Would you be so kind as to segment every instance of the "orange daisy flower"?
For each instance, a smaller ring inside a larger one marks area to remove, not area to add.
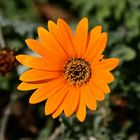
[[[39,57],[32,56],[26,55],[19,55],[16,57],[19,62],[24,65],[32,69],[25,72],[21,75],[19,79],[23,81],[18,87],[19,90],[31,90],[36,89],[29,99],[29,103],[34,104],[47,100],[45,106],[45,114],[47,115],[52,114],[53,119],[57,117],[64,111],[65,115],[68,117],[75,113],[77,117],[80,121],[84,121],[86,114],[86,107],[92,110],[96,110],[97,105],[95,101],[100,101],[104,99],[104,95],[110,92],[108,84],[112,82],[114,78],[110,71],[114,69],[118,65],[119,61],[117,58],[104,59],[102,54],[106,46],[107,42],[107,33],[105,32],[101,33],[103,27],[99,26],[94,27],[88,34],[88,18],[83,18],[79,23],[76,29],[76,31],[74,34],[72,31],[64,20],[58,18],[57,24],[51,21],[48,22],[48,31],[42,27],[39,27],[38,30],[39,40],[29,39],[26,40],[27,45],[35,52],[41,56]]]

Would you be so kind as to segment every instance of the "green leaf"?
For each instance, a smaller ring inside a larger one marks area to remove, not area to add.
[[[119,58],[123,61],[129,61],[133,60],[136,56],[136,54],[135,50],[129,47],[125,46],[121,45],[123,46],[119,46],[115,47],[110,56],[113,57],[118,57]]]

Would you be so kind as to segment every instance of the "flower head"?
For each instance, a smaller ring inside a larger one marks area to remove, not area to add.
[[[99,26],[94,27],[88,34],[88,22],[87,18],[83,18],[79,23],[74,34],[65,21],[61,19],[58,19],[57,24],[51,21],[48,22],[48,31],[42,27],[39,27],[38,30],[39,40],[29,39],[26,40],[27,45],[35,52],[41,56],[37,57],[26,55],[19,55],[16,57],[19,62],[24,65],[32,69],[25,72],[21,75],[19,79],[23,81],[18,87],[19,90],[31,90],[36,89],[30,98],[29,102],[32,104],[38,103],[46,100],[45,109],[45,114],[47,115],[52,114],[53,119],[57,117],[64,111],[65,115],[68,117],[75,113],[77,117],[80,121],[84,121],[86,114],[86,108],[89,108],[91,110],[96,110],[96,101],[100,101],[104,99],[105,94],[109,93],[110,91],[108,84],[112,82],[114,78],[110,71],[114,69],[118,65],[119,61],[117,58],[104,59],[102,54],[106,46],[107,42],[107,33],[105,32],[101,33],[103,27]]]
[[[17,61],[16,60],[14,51],[10,49],[4,49],[0,50],[0,75],[4,75],[3,76],[5,75],[14,69],[17,65]]]

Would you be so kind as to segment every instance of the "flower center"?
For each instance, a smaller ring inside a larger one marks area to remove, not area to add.
[[[86,83],[87,83],[87,80],[88,82],[91,76],[91,68],[89,63],[83,59],[81,58],[73,58],[69,60],[65,66],[64,71],[64,76],[71,85],[76,85],[80,86]]]

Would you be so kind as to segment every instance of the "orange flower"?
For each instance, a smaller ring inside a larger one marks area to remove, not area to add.
[[[110,89],[107,83],[111,83],[114,79],[113,75],[109,72],[112,70],[118,65],[119,61],[117,58],[104,59],[102,54],[106,46],[107,42],[107,32],[101,33],[102,28],[101,26],[97,26],[88,33],[88,18],[83,18],[78,25],[74,34],[64,20],[58,18],[57,24],[51,21],[48,22],[48,31],[42,27],[39,27],[38,30],[39,40],[27,39],[26,42],[29,47],[35,52],[41,56],[37,57],[25,55],[19,55],[16,57],[19,62],[24,65],[32,69],[25,72],[21,75],[19,79],[23,81],[18,87],[19,90],[30,90],[37,89],[30,98],[29,103],[34,104],[47,100],[45,106],[45,114],[47,115],[52,114],[53,119],[54,118],[58,117],[63,110],[65,114],[68,117],[75,113],[77,117],[80,121],[84,121],[86,114],[86,107],[92,110],[96,110],[97,105],[95,101],[100,101],[104,99],[104,94],[110,93]]]

